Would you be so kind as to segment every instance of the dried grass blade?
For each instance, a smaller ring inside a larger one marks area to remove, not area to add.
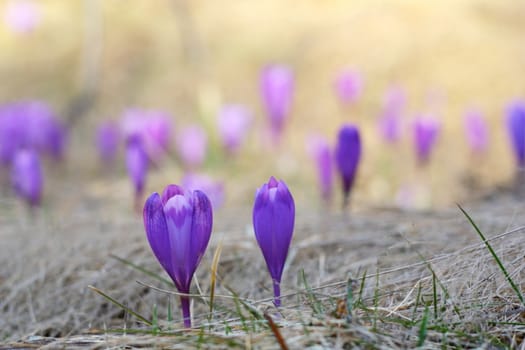
[[[216,284],[217,276],[218,265],[220,260],[220,256],[222,251],[222,239],[217,246],[217,247],[214,254],[211,267],[211,271],[210,294],[210,306],[209,304],[210,320],[211,318],[213,313],[213,309],[215,292],[215,288]]]
[[[278,327],[270,316],[266,313],[264,313],[264,317],[267,321],[269,325],[271,330],[280,346],[281,350],[287,350],[289,349]]]

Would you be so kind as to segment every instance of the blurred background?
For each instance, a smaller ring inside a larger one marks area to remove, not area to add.
[[[111,170],[99,161],[94,141],[97,126],[108,119],[120,124],[124,112],[130,108],[162,110],[168,114],[173,126],[171,145],[175,145],[178,132],[190,125],[201,125],[208,137],[206,159],[196,170],[223,184],[226,204],[252,204],[254,190],[273,175],[286,181],[301,206],[317,206],[319,195],[316,166],[309,152],[312,135],[324,137],[335,146],[337,131],[343,123],[357,124],[362,134],[363,152],[353,193],[353,207],[395,206],[438,207],[460,200],[512,179],[516,167],[505,124],[505,108],[512,100],[525,97],[525,1],[451,0],[434,1],[406,0],[255,1],[123,0],[0,0],[0,103],[32,99],[47,102],[68,129],[66,152],[60,165],[45,160],[44,202],[113,198],[119,202],[131,203],[134,191],[127,177],[123,144]],[[280,144],[269,142],[267,118],[260,91],[260,71],[268,64],[288,65],[295,78],[293,101]],[[241,149],[233,156],[221,150],[217,127],[217,114],[225,104],[243,104],[254,117]],[[421,114],[432,114],[442,125],[430,161],[423,167],[416,164],[410,121]],[[377,129],[388,92],[394,86],[403,90],[407,101],[402,111],[403,129],[401,139],[394,144],[385,141]],[[186,172],[173,151],[162,163],[149,169],[145,192],[161,191],[167,183],[179,183]],[[464,116],[473,107],[484,116],[489,129],[488,146],[484,153],[473,155],[465,137]],[[341,103],[333,83],[345,69],[358,73],[362,84],[359,95],[350,103]],[[334,202],[341,201],[337,189]]]

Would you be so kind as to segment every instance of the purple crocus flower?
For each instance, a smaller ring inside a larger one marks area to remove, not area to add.
[[[157,193],[153,193],[146,201],[143,211],[143,216],[145,229],[149,243],[153,252],[174,283],[179,292],[189,294],[191,281],[195,271],[207,247],[211,235],[213,218],[211,204],[207,196],[202,191],[187,191],[176,185],[168,185],[161,196]],[[185,327],[191,328],[190,301],[188,296],[181,296],[181,305]]]
[[[517,100],[511,103],[507,108],[507,127],[512,146],[515,154],[517,164],[519,168],[525,168],[525,102]]]
[[[272,176],[267,183],[257,190],[255,197],[255,201],[253,211],[253,223],[256,239],[265,259],[269,271],[272,278],[274,291],[274,303],[277,307],[281,305],[280,296],[280,286],[283,269],[287,256],[293,233],[295,217],[295,207],[294,200],[289,190],[283,181],[278,181]]]
[[[348,206],[350,192],[353,185],[361,155],[361,143],[359,130],[355,125],[347,124],[341,127],[338,134],[338,141],[336,146],[335,155],[336,164],[342,181],[343,194],[344,198],[343,203],[343,207]]]
[[[40,23],[41,15],[37,2],[29,0],[10,0],[6,3],[4,15],[4,21],[8,28],[16,33],[23,34],[30,32]]]
[[[222,183],[214,180],[210,177],[202,174],[188,173],[183,177],[181,181],[182,187],[188,190],[194,191],[195,190],[199,190],[205,193],[208,197],[214,209],[218,208],[223,204],[224,200],[224,187]]]
[[[19,101],[13,106],[19,126],[20,130],[22,146],[34,148],[41,153],[46,153],[56,160],[62,159],[65,149],[67,135],[65,126],[59,120],[49,105],[40,101]]]
[[[42,154],[48,154],[57,159],[62,159],[65,148],[67,134],[66,129],[56,116],[48,105],[39,101],[17,101],[0,107],[0,156],[3,163],[9,163],[17,149],[28,148],[34,149]]]
[[[7,165],[11,163],[18,148],[20,148],[22,139],[21,130],[17,117],[13,112],[13,109],[11,105],[0,106],[0,160],[2,164]]]
[[[176,142],[177,149],[180,159],[187,168],[195,168],[201,165],[205,160],[207,149],[207,136],[205,131],[200,126],[195,125],[184,128],[180,131],[177,137]]]
[[[343,104],[350,104],[354,102],[358,99],[361,94],[363,86],[363,81],[361,76],[359,72],[351,70],[346,70],[339,73],[334,83],[335,90],[338,97]]]
[[[428,162],[431,152],[433,148],[436,143],[438,135],[439,135],[440,127],[439,121],[430,116],[418,116],[414,121],[413,126],[413,130],[414,142],[418,164],[422,166]]]
[[[110,165],[115,159],[117,154],[120,136],[118,125],[112,121],[105,121],[97,127],[96,138],[96,145],[100,158],[106,165]]]
[[[481,113],[478,110],[472,109],[465,114],[464,120],[464,124],[466,135],[467,141],[471,150],[475,154],[481,154],[485,152],[488,144],[488,128],[486,122]]]
[[[251,123],[252,117],[251,113],[245,106],[239,105],[226,105],[221,110],[218,116],[218,129],[222,143],[227,152],[231,154],[235,153],[239,148],[244,140]]]
[[[315,162],[320,190],[321,196],[326,203],[331,202],[333,183],[333,156],[331,148],[328,142],[323,138],[319,136],[312,136],[309,140],[308,145],[310,148],[310,153]]]
[[[143,194],[148,167],[149,163],[148,158],[143,146],[142,139],[138,136],[130,138],[127,142],[126,147],[126,163],[129,176],[133,184],[135,192],[135,205],[137,209]]]
[[[260,80],[260,87],[264,106],[268,115],[272,134],[274,140],[278,141],[283,130],[286,119],[289,115],[292,103],[294,88],[294,77],[290,68],[283,65],[268,65],[262,70]]]
[[[384,140],[389,143],[396,143],[401,138],[402,130],[402,115],[406,100],[404,92],[400,87],[392,87],[386,94],[382,113],[379,122],[379,131]]]
[[[14,157],[11,172],[11,177],[12,185],[17,195],[27,201],[30,206],[33,207],[40,205],[43,186],[43,180],[41,164],[37,153],[32,150],[18,150]]]
[[[171,118],[166,112],[155,110],[149,110],[136,108],[132,108],[125,111],[122,120],[121,126],[124,139],[138,135],[142,138],[144,149],[148,156],[149,160],[155,164],[158,164],[169,150],[173,127]]]

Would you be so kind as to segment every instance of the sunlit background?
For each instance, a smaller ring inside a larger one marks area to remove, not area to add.
[[[65,158],[60,164],[45,158],[43,206],[81,200],[86,196],[102,200],[116,200],[132,207],[133,188],[125,170],[124,142],[120,142],[118,159],[110,166],[99,161],[95,143],[96,127],[109,119],[120,125],[125,111],[134,108],[165,111],[173,124],[169,155],[149,170],[144,194],[162,190],[167,183],[179,183],[186,172],[174,148],[186,126],[197,125],[205,129],[208,141],[206,159],[191,172],[207,175],[224,186],[225,206],[251,204],[255,189],[271,175],[286,180],[300,206],[320,206],[316,167],[309,152],[314,137],[325,137],[334,148],[338,129],[344,122],[359,126],[363,143],[363,153],[352,195],[352,207],[396,206],[422,208],[446,205],[512,180],[516,167],[505,123],[505,111],[509,103],[525,96],[525,3],[517,1],[461,0],[425,1],[416,0],[296,1],[74,0],[0,1],[0,103],[31,99],[47,102],[69,129]],[[269,135],[266,111],[262,102],[259,82],[261,70],[270,63],[288,66],[296,77],[292,106],[280,143],[274,143]],[[235,155],[229,155],[221,148],[216,119],[223,104],[243,104],[254,116],[245,141]],[[388,90],[395,87],[403,90],[407,101],[402,113],[403,133],[399,141],[391,145],[381,135],[378,128]],[[416,165],[412,133],[412,120],[419,115],[432,115],[443,124],[427,165]],[[487,151],[473,156],[465,135],[464,114],[475,107],[488,122],[489,134]],[[335,81],[344,70],[356,73],[362,80],[362,90],[352,102],[343,104],[336,94]],[[3,186],[9,188],[9,168],[2,168]],[[334,205],[338,207],[342,197],[336,179]],[[11,191],[4,190],[6,199],[14,196]]]

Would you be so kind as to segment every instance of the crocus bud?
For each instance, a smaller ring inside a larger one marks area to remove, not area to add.
[[[333,155],[330,146],[326,140],[321,137],[314,136],[309,139],[308,145],[310,148],[310,153],[315,163],[317,170],[318,180],[321,196],[326,203],[330,203],[332,195],[333,181]]]
[[[464,119],[464,124],[467,142],[473,154],[481,154],[485,152],[488,144],[488,128],[485,120],[480,112],[473,109],[466,112]]]
[[[507,127],[510,139],[514,152],[517,164],[517,166],[521,169],[525,168],[525,103],[522,101],[515,101],[507,107]]]
[[[161,196],[157,193],[153,193],[146,201],[143,212],[144,225],[148,241],[153,252],[161,265],[166,271],[174,283],[179,292],[189,294],[192,277],[205,252],[211,235],[213,218],[211,203],[205,194],[200,191],[187,191],[176,185],[168,185]],[[191,328],[190,301],[188,296],[181,296],[181,305],[185,327]]]
[[[345,124],[339,131],[337,144],[335,154],[336,163],[342,183],[343,195],[343,207],[347,206],[349,202],[349,196],[353,185],[361,155],[361,146],[360,133],[356,126],[349,124]]]
[[[338,97],[343,104],[350,104],[354,102],[358,99],[361,94],[363,86],[362,76],[356,71],[346,70],[341,72],[340,72],[334,83],[335,90]]]
[[[270,274],[272,278],[274,291],[274,303],[277,307],[281,305],[280,296],[280,286],[283,269],[286,260],[294,229],[295,213],[295,207],[294,200],[284,181],[278,181],[272,176],[267,183],[257,190],[255,197],[255,201],[253,211],[253,223],[256,239],[265,259]]]
[[[214,209],[216,209],[220,207],[224,201],[224,187],[222,183],[214,180],[210,177],[202,174],[188,173],[183,177],[181,181],[182,187],[188,190],[199,190],[205,193],[209,199]]]
[[[194,125],[182,129],[177,136],[176,143],[178,153],[181,160],[186,167],[192,169],[202,165],[205,159],[207,150],[207,136],[205,131],[201,127]]]
[[[241,105],[227,105],[222,108],[218,116],[218,129],[223,146],[228,153],[233,154],[238,151],[238,150],[245,138],[251,123],[252,116],[249,110],[245,107]]]
[[[275,141],[278,141],[282,133],[286,119],[289,115],[292,103],[294,88],[294,77],[291,69],[283,65],[269,65],[262,70],[260,80],[260,86],[263,103],[269,119],[271,131]]]
[[[383,108],[379,122],[379,130],[380,134],[385,141],[392,144],[397,142],[401,138],[402,130],[402,115],[406,100],[404,92],[400,87],[392,87],[386,94]]]
[[[107,165],[111,165],[111,164],[115,159],[117,154],[120,136],[118,125],[111,121],[106,121],[100,125],[97,129],[96,138],[96,145],[100,159]]]
[[[43,186],[43,180],[41,164],[37,153],[32,150],[18,150],[15,155],[12,166],[11,177],[12,185],[17,195],[28,202],[31,207],[33,207],[40,205]]]
[[[421,166],[425,165],[429,160],[432,149],[436,143],[440,128],[439,122],[434,118],[430,116],[419,116],[414,120],[413,127],[414,146],[415,146],[417,162]]]
[[[20,34],[24,34],[30,32],[39,24],[41,15],[39,7],[37,2],[30,0],[10,0],[6,3],[4,15],[4,21],[8,28],[14,32]]]
[[[143,194],[148,167],[148,158],[143,146],[142,139],[138,136],[130,138],[127,142],[126,149],[126,164],[129,176],[132,181],[135,192],[135,207],[141,199]]]

